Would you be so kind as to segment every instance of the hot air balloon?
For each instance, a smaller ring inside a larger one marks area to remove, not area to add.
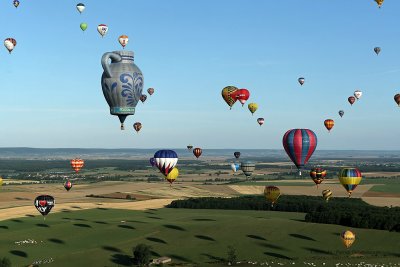
[[[2,187],[3,183],[3,179],[4,178],[0,177],[0,187]]]
[[[362,94],[362,91],[358,90],[357,89],[354,93],[354,97],[355,96],[357,100],[361,98]]]
[[[240,156],[242,154],[239,152],[234,152],[234,155],[237,160]]]
[[[256,111],[258,108],[258,104],[256,103],[250,103],[249,105],[248,103],[248,108],[252,114],[253,115]]]
[[[374,51],[376,54],[376,55],[380,55],[379,54],[381,50],[381,48],[380,47],[376,47],[375,46]]]
[[[146,101],[147,97],[146,95],[142,94],[140,97],[141,102],[144,103]]]
[[[356,168],[343,168],[339,173],[339,180],[348,193],[349,198],[355,189],[362,179],[362,175],[360,171]]]
[[[321,168],[313,168],[310,172],[310,176],[314,182],[317,186],[318,189],[318,185],[322,183],[323,180],[326,176],[327,171]]]
[[[240,168],[240,164],[238,163],[232,163],[231,166],[231,170],[232,168],[233,172],[237,172]]]
[[[343,232],[342,232],[340,236],[341,236],[342,241],[345,247],[348,248],[354,243],[355,239],[355,234],[348,230]]]
[[[101,80],[103,94],[110,108],[110,114],[118,116],[121,124],[121,130],[124,130],[124,122],[127,116],[134,115],[136,107],[142,92],[144,80],[142,72],[134,63],[134,53],[131,51],[115,51],[106,53],[102,56],[101,63],[104,70]],[[109,59],[111,59],[111,64],[109,64]]]
[[[150,163],[153,168],[156,164],[156,162],[154,158],[152,156],[149,160]]]
[[[329,200],[332,196],[332,191],[328,189],[326,189],[322,191],[322,195],[325,200],[326,200],[327,203]]]
[[[171,171],[166,177],[165,179],[170,183],[171,186],[172,184],[176,179],[179,175],[179,171],[178,168],[174,167]]]
[[[299,170],[299,174],[301,175],[301,170],[308,161],[314,152],[317,146],[317,137],[315,133],[311,130],[307,129],[292,129],[287,131],[284,135],[282,140],[284,148],[286,152],[289,157]]]
[[[86,30],[88,26],[87,23],[81,23],[80,26],[81,30],[84,31]]]
[[[400,94],[396,94],[394,97],[394,101],[396,102],[399,107],[400,107]]]
[[[17,44],[16,40],[13,38],[6,38],[4,41],[4,45],[9,52],[11,55],[11,53],[16,46]]]
[[[236,95],[238,88],[234,86],[228,86],[224,88],[223,89],[221,93],[223,98],[228,105],[229,105],[230,109],[232,109],[232,107],[237,100]]]
[[[236,97],[242,105],[243,106],[247,100],[248,100],[250,96],[250,92],[246,89],[239,89],[236,94]]]
[[[353,96],[349,96],[351,97],[348,97],[348,101],[352,106],[356,100],[357,99]]]
[[[48,195],[41,195],[37,197],[36,197],[34,201],[34,204],[37,210],[44,216],[46,216],[51,210],[54,206],[55,205],[55,201],[53,197]]]
[[[14,7],[17,8],[19,6],[20,2],[18,0],[14,0],[13,3]]]
[[[108,30],[108,26],[104,24],[99,24],[97,28],[97,30],[101,36],[102,37],[104,37],[106,34]]]
[[[343,117],[344,113],[344,112],[345,111],[341,110],[337,113],[339,113],[340,117]]]
[[[264,118],[258,118],[257,121],[260,126],[261,127],[264,123]]]
[[[84,165],[84,160],[83,160],[79,158],[74,158],[76,159],[72,159],[70,162],[72,169],[77,173],[79,172]]]
[[[301,86],[305,83],[305,78],[301,77],[297,79],[299,80],[298,81]]]
[[[119,36],[118,40],[121,45],[123,48],[123,50],[128,43],[129,39],[127,35],[122,35],[120,36]]]
[[[78,3],[76,6],[77,9],[79,13],[82,13],[85,9],[85,5],[82,3]]]
[[[334,120],[330,119],[326,119],[324,122],[325,127],[326,127],[328,131],[329,133],[331,129],[332,129],[334,125]]]
[[[271,206],[272,208],[278,199],[280,195],[280,189],[278,187],[274,186],[265,186],[264,193],[264,195],[267,200],[267,201],[271,202]]]
[[[195,158],[199,158],[200,157],[202,153],[202,149],[200,148],[194,148],[193,150],[193,154],[197,157]]]
[[[241,169],[245,175],[246,177],[247,178],[252,175],[252,174],[255,169],[255,163],[250,161],[245,161],[247,162],[243,162],[239,165],[241,165]]]
[[[375,1],[377,4],[380,9],[382,5],[384,1],[385,0],[375,0]]]
[[[72,187],[72,183],[68,180],[67,180],[64,185],[64,187],[68,192]]]
[[[154,91],[154,88],[148,88],[148,90],[147,91],[150,96],[154,93],[155,89]]]
[[[192,145],[188,145],[187,148],[190,152],[191,151],[193,147]]]
[[[164,176],[167,176],[172,170],[176,165],[178,161],[178,156],[176,152],[172,150],[158,150],[154,155],[155,162],[157,167]]]
[[[135,122],[133,125],[134,130],[138,133],[141,129],[142,128],[142,124],[139,122]]]

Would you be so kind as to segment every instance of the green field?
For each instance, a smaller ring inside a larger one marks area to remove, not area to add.
[[[225,259],[227,255],[227,246],[231,245],[236,248],[239,260],[245,260],[290,263],[295,261],[297,266],[303,266],[303,261],[317,263],[326,262],[330,266],[337,262],[400,263],[400,234],[386,231],[361,229],[351,229],[358,237],[350,249],[345,249],[341,242],[339,235],[346,227],[335,225],[321,225],[303,222],[304,214],[266,211],[237,211],[169,209],[142,211],[96,209],[81,211],[49,214],[45,221],[39,216],[21,218],[0,222],[0,257],[9,257],[14,266],[25,266],[36,260],[53,258],[54,262],[45,266],[128,266],[127,261],[132,254],[132,247],[140,243],[145,243],[152,246],[154,255],[169,256],[173,258],[173,262],[193,263],[191,266],[221,266],[221,263],[217,264],[218,259]],[[14,242],[33,238],[38,243],[17,245]],[[358,254],[361,258],[350,257]]]
[[[264,181],[246,181],[234,183],[231,183],[236,185],[253,186],[266,186],[270,185],[279,186],[316,186],[314,182],[310,179],[310,181],[309,183],[299,182],[284,182],[278,180]]]
[[[379,184],[374,186],[368,191],[376,192],[393,193],[395,193],[400,194],[400,179],[398,178],[364,178],[361,183],[366,184]]]

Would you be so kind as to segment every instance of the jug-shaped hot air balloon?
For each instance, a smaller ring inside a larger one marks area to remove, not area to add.
[[[317,186],[318,189],[318,185],[322,183],[323,179],[325,178],[327,173],[326,170],[325,170],[321,168],[313,168],[310,172],[310,176],[314,182]]]
[[[326,189],[322,191],[322,195],[325,200],[327,201],[325,202],[328,202],[330,198],[331,198],[333,193],[332,192],[331,190],[327,189]]]
[[[291,129],[286,132],[283,137],[282,141],[284,148],[286,152],[289,157],[299,170],[299,174],[301,175],[301,169],[305,166],[317,147],[317,137],[315,133],[311,130],[307,129]]]
[[[84,31],[87,29],[88,25],[87,23],[81,23],[80,26],[81,30]]]
[[[342,185],[346,190],[348,193],[349,198],[355,189],[362,179],[362,175],[360,171],[356,168],[343,168],[339,173],[339,180]]]
[[[247,179],[249,177],[250,177],[255,169],[255,163],[251,161],[246,161],[239,164],[241,165],[241,169],[245,175]]]
[[[134,53],[131,51],[115,51],[106,53],[102,56],[101,63],[104,70],[101,80],[101,83],[104,96],[110,108],[110,114],[118,116],[121,124],[121,130],[124,130],[124,122],[127,116],[134,115],[136,106],[142,94],[143,86],[143,75],[141,71],[134,63]],[[107,63],[111,58],[111,64]]]
[[[252,114],[253,116],[254,114],[258,108],[258,104],[256,103],[250,103],[249,105],[248,103],[248,108]]]
[[[157,167],[164,176],[167,176],[172,170],[176,165],[178,161],[178,156],[176,152],[172,150],[158,150],[154,155],[155,162]]]
[[[339,117],[343,117],[344,113],[344,112],[345,111],[341,110],[337,113],[341,116]]]
[[[362,94],[362,91],[358,90],[357,89],[354,93],[354,95],[357,100],[361,98]]]
[[[84,160],[83,160],[79,158],[75,158],[74,160],[73,158],[70,162],[72,169],[77,173],[81,170],[84,165]]]
[[[178,168],[174,167],[171,171],[165,178],[170,184],[171,186],[172,184],[175,180],[176,180],[179,175],[179,171]]]
[[[188,145],[187,148],[190,152],[193,148],[193,145]]]
[[[194,156],[195,155],[197,159],[201,156],[202,152],[202,149],[200,148],[194,148],[193,151]]]
[[[127,35],[122,35],[120,36],[119,36],[118,40],[120,44],[123,48],[123,50],[128,43],[129,39]]]
[[[68,191],[72,188],[72,184],[70,180],[67,180],[64,184],[64,188]]]
[[[237,160],[240,156],[242,154],[238,151],[236,152],[234,152],[234,156]]]
[[[328,131],[329,133],[331,129],[332,129],[334,125],[334,120],[330,119],[326,119],[324,122],[324,124],[326,128]]]
[[[19,6],[20,2],[21,1],[15,0],[13,2],[14,7],[17,8]]]
[[[155,89],[154,91],[154,88],[148,88],[148,90],[147,91],[150,96],[154,93]]]
[[[147,97],[145,94],[142,94],[140,97],[140,101],[143,103],[146,101]]]
[[[264,193],[264,195],[267,201],[270,202],[271,202],[271,206],[272,208],[280,196],[280,190],[278,187],[274,186],[265,186]]]
[[[134,130],[138,133],[141,129],[142,128],[142,124],[139,122],[135,122],[133,125]]]
[[[234,86],[226,86],[228,87],[224,87],[221,93],[222,96],[225,102],[229,105],[230,109],[232,109],[232,107],[237,100],[236,94],[238,90],[238,88]]]
[[[342,232],[340,236],[345,247],[348,248],[354,243],[355,239],[355,234],[352,232],[348,230],[343,232]]]
[[[352,105],[355,103],[356,99],[354,96],[350,96],[349,98],[348,96],[348,102]]]
[[[155,161],[154,157],[151,157],[149,160],[151,166],[154,167],[156,165],[156,161]]]
[[[46,216],[51,210],[54,206],[55,205],[55,201],[53,197],[48,195],[41,195],[37,197],[36,197],[34,201],[34,205],[39,212],[44,216]]]
[[[304,77],[300,77],[299,79],[298,77],[298,81],[301,86],[305,83],[305,78]]]
[[[247,100],[248,100],[250,96],[250,92],[246,89],[239,89],[236,94],[236,97],[242,105],[243,106]]]
[[[379,54],[381,50],[381,48],[380,47],[376,47],[375,46],[374,51],[376,54],[376,55],[380,55]]]
[[[82,13],[85,9],[85,5],[82,3],[78,3],[76,6],[77,9],[79,13]]]
[[[260,126],[261,127],[264,123],[264,118],[258,118],[257,121]]]
[[[396,94],[394,97],[394,100],[399,107],[400,107],[400,94]]]
[[[16,40],[13,38],[6,38],[4,41],[4,45],[9,52],[11,55],[11,53],[16,46],[17,44]]]
[[[231,166],[231,168],[233,172],[237,172],[240,168],[240,164],[238,163],[232,163]]]
[[[380,9],[382,5],[384,1],[385,0],[375,0],[375,1],[377,4]]]
[[[97,28],[97,30],[101,36],[102,37],[104,37],[108,31],[108,26],[104,24],[99,24]]]

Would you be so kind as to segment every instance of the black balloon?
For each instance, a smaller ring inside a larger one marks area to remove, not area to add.
[[[34,204],[37,210],[44,216],[46,216],[51,210],[54,206],[55,205],[55,201],[53,197],[48,195],[41,195],[35,198]]]

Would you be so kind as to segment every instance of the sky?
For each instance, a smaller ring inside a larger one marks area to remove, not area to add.
[[[11,37],[17,39],[17,46],[10,55],[5,47],[0,48],[0,112],[1,130],[0,147],[87,148],[182,148],[189,144],[200,148],[265,149],[282,149],[282,137],[287,130],[295,128],[309,128],[318,136],[318,149],[400,150],[399,109],[392,97],[400,91],[400,33],[399,22],[400,0],[386,0],[381,9],[371,0],[332,1],[292,0],[273,1],[269,0],[109,0],[84,0],[86,8],[81,15],[76,8],[77,1],[20,0],[20,5],[17,9],[8,1],[0,1],[0,39]],[[135,64],[142,70],[144,77],[144,91],[151,86],[156,92],[144,103],[138,102],[135,115],[127,118],[125,131],[120,130],[118,118],[109,114],[109,108],[103,96],[100,81],[103,70],[99,61],[105,52],[122,50],[117,38],[122,34],[129,35],[129,44],[124,49],[135,52]],[[243,108],[238,101],[231,110],[221,97],[221,90],[228,85],[249,89],[251,96]],[[358,89],[363,92],[363,97],[352,106],[346,100]],[[96,30],[98,24],[108,24],[108,33],[102,38]],[[335,119],[335,125],[330,134],[324,127],[324,119]],[[258,103],[259,108],[253,116],[247,108],[249,102]],[[138,133],[134,132],[132,124],[140,121],[144,128]],[[262,128],[257,123],[258,116],[266,119]],[[373,50],[374,46],[380,46],[382,50],[378,57]],[[301,87],[296,80],[300,77],[306,78],[305,84]],[[84,33],[78,25],[83,22],[89,25]],[[345,113],[341,119],[337,112],[342,109]]]

